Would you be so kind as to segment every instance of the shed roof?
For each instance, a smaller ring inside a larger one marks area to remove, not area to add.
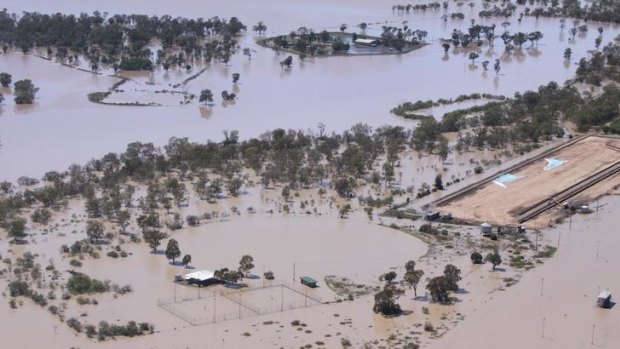
[[[611,297],[611,293],[608,291],[603,291],[599,294],[598,298],[600,298],[607,299],[605,298]]]
[[[308,276],[303,276],[299,278],[304,282],[309,283],[316,283],[316,280]]]
[[[355,40],[355,43],[362,44],[372,44],[378,42],[378,40],[376,39],[367,39],[359,38]]]
[[[199,270],[201,271],[196,271],[191,273],[185,274],[183,277],[184,280],[192,280],[192,279],[201,281],[205,281],[214,278],[214,273],[208,270]]]

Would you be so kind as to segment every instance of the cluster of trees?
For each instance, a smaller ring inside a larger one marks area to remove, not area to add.
[[[214,272],[214,277],[228,284],[236,284],[240,280],[247,275],[247,273],[255,267],[253,257],[249,255],[243,255],[239,263],[237,270],[226,268],[219,269]]]
[[[461,271],[455,265],[448,264],[444,269],[444,274],[430,279],[426,287],[432,297],[433,301],[441,303],[449,303],[450,299],[449,297],[450,293],[459,290],[458,283],[461,279]]]
[[[448,105],[465,101],[472,100],[486,99],[491,100],[504,100],[507,98],[502,95],[495,95],[484,93],[473,93],[468,95],[460,95],[453,99],[447,99],[441,98],[435,101],[431,100],[419,100],[415,102],[406,102],[399,105],[391,110],[391,113],[408,118],[412,116],[417,116],[413,113],[420,110],[432,108],[434,106]],[[420,114],[416,117],[417,120],[425,117]]]
[[[402,313],[402,310],[397,301],[406,291],[393,282],[397,276],[396,272],[391,271],[380,276],[380,281],[384,281],[385,283],[382,289],[374,295],[374,299],[373,312],[385,315],[396,315]],[[402,282],[405,286],[413,287],[415,296],[417,297],[417,286],[424,274],[423,270],[416,269],[416,262],[412,260],[406,263],[405,268],[405,273]]]
[[[39,90],[33,83],[30,79],[25,79],[14,82],[14,100],[16,104],[33,104],[36,94]],[[5,88],[8,88],[12,82],[12,75],[8,73],[4,72],[0,74],[0,85]],[[0,93],[0,103],[4,102],[4,97],[2,93]]]
[[[415,150],[426,151],[439,154],[445,150],[446,141],[442,133],[469,130],[466,134],[458,134],[457,150],[464,150],[469,147],[486,147],[501,148],[508,144],[515,145],[521,143],[535,142],[563,136],[562,120],[574,121],[582,132],[591,128],[600,128],[608,132],[620,132],[615,126],[620,123],[620,90],[613,85],[604,87],[602,94],[595,96],[587,94],[582,96],[577,88],[569,84],[563,87],[554,82],[541,86],[535,91],[527,91],[523,93],[515,93],[514,97],[505,100],[491,102],[485,105],[455,111],[444,114],[440,122],[430,117],[422,118],[420,124],[411,134],[412,145]],[[578,79],[589,79],[606,71],[608,77],[618,77],[617,64],[617,53],[604,55],[604,52],[613,52],[604,50],[600,55],[595,54],[590,61],[583,61],[578,69]]]
[[[532,9],[526,8],[526,14],[531,16],[556,17],[564,17],[575,18],[585,20],[605,22],[620,23],[620,2],[613,0],[595,0],[589,1],[587,6],[583,6],[579,0],[565,0],[560,2],[552,0],[545,0],[540,2],[542,6]],[[518,4],[525,5],[526,0],[517,0]]]
[[[281,49],[292,50],[301,54],[313,56],[326,55],[335,52],[346,52],[349,48],[349,44],[343,41],[341,34],[337,33],[331,33],[325,30],[317,33],[312,30],[305,27],[299,27],[296,31],[292,31],[287,35],[280,35],[266,40],[273,45],[276,50]]]
[[[157,63],[181,63],[187,57],[201,57],[209,61],[215,57],[227,62],[236,47],[234,37],[247,27],[234,16],[227,20],[216,17],[208,19],[196,19],[174,18],[170,16],[120,15],[108,16],[97,11],[90,15],[83,13],[78,16],[57,13],[51,15],[34,12],[25,12],[20,16],[8,13],[6,9],[0,12],[0,43],[5,51],[14,47],[26,52],[36,47],[47,47],[48,56],[55,55],[56,59],[74,61],[82,54],[88,59],[95,70],[102,64],[110,65],[116,69],[139,70],[152,68],[151,52],[147,45],[156,38],[162,42],[163,51],[158,53]],[[172,57],[168,59],[168,53],[176,52]]]
[[[103,341],[107,338],[114,338],[122,336],[129,337],[139,336],[148,333],[152,334],[154,331],[154,327],[151,323],[143,322],[138,324],[136,321],[130,321],[125,325],[110,324],[105,321],[100,321],[97,328],[95,325],[88,324],[84,325],[77,318],[71,318],[66,321],[67,326],[79,333],[83,332],[90,338],[97,337],[98,341]]]
[[[498,250],[493,250],[495,251],[490,252],[484,257],[478,252],[476,251],[471,254],[471,260],[473,264],[482,264],[486,262],[491,263],[493,271],[494,271],[496,267],[502,263],[501,255],[499,254]]]
[[[424,41],[428,34],[428,31],[418,30],[413,30],[406,25],[401,28],[400,27],[386,26],[382,26],[381,44],[387,47],[389,47],[399,52],[401,52],[407,48],[415,47]]]
[[[432,10],[439,10],[443,7],[444,11],[448,8],[449,4],[447,0],[442,3],[434,2],[423,4],[403,4],[393,5],[392,8],[393,11],[404,12],[408,13],[412,11],[419,11],[423,12],[429,9]]]
[[[226,132],[222,142],[191,143],[185,138],[172,138],[162,151],[149,143],[132,142],[122,154],[110,153],[83,166],[73,165],[65,172],[47,172],[41,184],[35,188],[25,186],[18,192],[10,182],[0,183],[0,226],[10,231],[13,237],[19,239],[24,237],[26,225],[21,219],[19,213],[22,209],[39,206],[46,209],[63,209],[71,198],[83,198],[88,217],[95,221],[102,217],[116,224],[124,234],[131,219],[130,208],[138,207],[141,211],[135,218],[146,242],[155,250],[166,236],[160,229],[171,225],[159,216],[158,209],[164,208],[168,211],[175,205],[183,205],[187,199],[185,183],[189,183],[203,199],[212,200],[227,189],[231,196],[237,195],[244,181],[241,172],[245,168],[254,169],[259,175],[264,186],[279,182],[296,188],[302,185],[310,185],[329,178],[335,183],[341,183],[339,193],[344,196],[351,193],[356,184],[356,178],[363,178],[373,173],[373,163],[384,154],[393,170],[401,153],[412,141],[411,132],[399,126],[389,126],[373,129],[366,125],[358,124],[341,134],[325,134],[323,125],[317,134],[279,129],[266,133],[259,137],[240,142],[238,132]],[[102,235],[99,225],[93,222],[89,230],[92,241],[98,241]],[[145,186],[146,194],[137,201],[134,197],[136,183]],[[175,225],[182,224],[179,217],[174,217]],[[392,179],[393,171],[387,171]],[[218,174],[214,178],[209,173]]]
[[[459,47],[468,48],[471,44],[475,44],[477,47],[481,47],[486,39],[489,45],[492,45],[495,38],[495,25],[488,26],[478,25],[471,25],[467,32],[455,29],[452,34],[450,39],[443,44],[444,51],[448,51],[451,43],[454,47]],[[529,41],[532,46],[539,43],[537,42],[542,39],[544,35],[539,31],[529,32],[531,33],[518,32],[511,34],[507,29],[499,37],[503,40],[504,46],[506,52],[510,52],[516,48],[521,49],[524,44]]]
[[[92,278],[85,274],[77,272],[72,272],[71,276],[68,281],[66,286],[68,291],[72,294],[77,295],[91,293],[99,293],[108,292],[110,289],[110,283],[108,280],[102,281]]]
[[[398,275],[393,271],[387,273],[380,276],[380,280],[386,282],[381,290],[375,294],[375,301],[373,307],[374,312],[386,315],[394,315],[399,314],[403,311],[397,302],[398,298],[403,295],[405,291],[393,282]],[[435,302],[446,303],[450,302],[450,293],[459,290],[458,282],[461,280],[461,270],[452,264],[448,264],[444,269],[443,275],[431,278],[427,283],[426,288]],[[415,261],[408,261],[405,266],[405,274],[403,280],[404,284],[414,288],[414,293],[417,298],[417,286],[424,275],[424,272],[415,268]]]

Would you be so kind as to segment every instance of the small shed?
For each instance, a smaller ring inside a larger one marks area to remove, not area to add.
[[[196,284],[201,286],[205,286],[215,284],[221,282],[215,278],[214,273],[208,270],[201,270],[197,271],[183,275],[182,279],[190,284]]]
[[[597,299],[597,305],[602,308],[609,308],[611,305],[611,293],[608,291],[602,291],[599,295]]]
[[[488,236],[492,235],[492,225],[488,223],[482,223],[480,227],[481,234],[484,236]]]
[[[317,281],[314,279],[308,276],[303,276],[299,278],[302,284],[312,288],[316,288],[317,286]]]

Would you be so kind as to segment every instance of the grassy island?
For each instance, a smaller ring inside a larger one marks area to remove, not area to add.
[[[406,26],[402,28],[384,26],[380,37],[352,32],[348,33],[343,30],[339,32],[329,32],[325,30],[318,33],[310,29],[303,27],[286,35],[262,38],[257,41],[259,45],[279,51],[285,51],[304,56],[360,55],[374,55],[407,53],[426,45],[424,41],[428,33],[424,31],[411,29]]]

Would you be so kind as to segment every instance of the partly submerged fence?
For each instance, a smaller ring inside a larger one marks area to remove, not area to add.
[[[256,288],[246,288],[234,290],[219,287],[198,289],[198,294],[158,298],[157,302],[158,306],[192,325],[197,326],[233,320],[309,307],[322,304],[321,298],[314,295],[308,295],[305,289],[282,283]]]

